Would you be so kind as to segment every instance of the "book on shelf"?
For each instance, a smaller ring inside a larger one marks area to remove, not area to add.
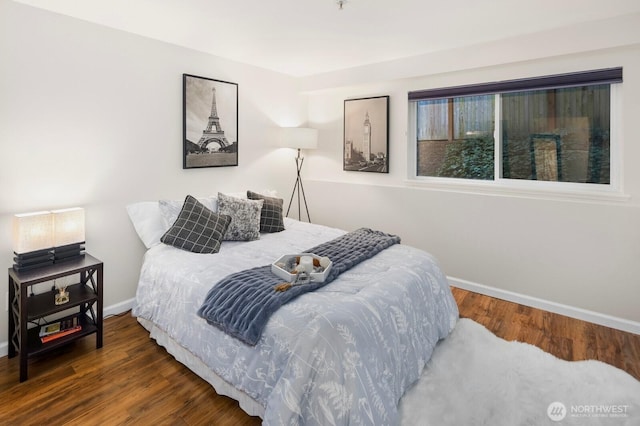
[[[39,332],[40,337],[60,332],[74,327],[78,325],[78,320],[77,316],[73,316],[75,317],[68,318],[41,326]]]
[[[82,328],[78,321],[78,317],[74,315],[74,317],[41,326],[39,333],[40,338],[43,343],[71,334],[78,331]]]
[[[46,343],[70,334],[72,334],[81,330],[83,328],[79,325],[72,328],[66,330],[51,334],[41,337],[41,339],[42,343]]]

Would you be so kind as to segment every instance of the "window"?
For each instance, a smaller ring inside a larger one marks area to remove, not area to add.
[[[489,181],[504,180],[565,182],[604,185],[611,185],[611,103],[612,85],[622,82],[622,67],[602,70],[459,87],[410,92],[409,99],[415,106],[409,110],[415,113],[416,176],[469,179]]]
[[[419,176],[431,176],[489,180],[494,178],[494,118],[495,112],[493,95],[484,95],[419,101],[417,107],[417,153],[418,163],[417,168]]]

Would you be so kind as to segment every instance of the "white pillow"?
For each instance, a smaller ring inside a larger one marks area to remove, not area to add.
[[[126,207],[130,220],[131,220],[138,235],[146,247],[149,248],[159,243],[162,236],[167,230],[160,212],[159,203],[156,201],[147,201],[145,202],[139,202],[127,205]]]
[[[137,233],[144,245],[148,248],[160,243],[160,239],[168,229],[172,226],[181,210],[184,203],[184,200],[170,200],[148,201],[133,203],[126,206],[127,211]],[[205,206],[213,211],[217,211],[217,197],[209,197],[205,198],[198,198]]]

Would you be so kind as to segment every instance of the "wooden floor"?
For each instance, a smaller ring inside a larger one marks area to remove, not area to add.
[[[0,425],[115,425],[124,424],[147,425],[261,425],[260,419],[246,415],[233,400],[216,394],[210,386],[176,361],[149,338],[147,332],[127,313],[105,320],[104,348],[95,351],[95,338],[88,337],[45,357],[29,360],[29,380],[20,384],[18,380],[19,358],[0,358]],[[453,293],[460,308],[461,316],[475,320],[505,339],[529,342],[565,360],[597,359],[621,368],[640,380],[640,336],[619,331],[454,288]]]
[[[452,287],[454,296],[459,307],[461,317],[469,318],[483,325],[499,337],[508,340],[515,340],[532,344],[564,360],[575,361],[590,359],[598,360],[620,368],[640,381],[640,335],[628,333],[541,310],[501,300]]]

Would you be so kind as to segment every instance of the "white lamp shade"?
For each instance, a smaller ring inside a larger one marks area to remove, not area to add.
[[[85,241],[85,221],[84,208],[77,207],[52,211],[54,218],[54,246],[59,247],[76,243],[81,243]]]
[[[49,249],[53,247],[53,230],[54,226],[52,213],[48,211],[37,212],[14,215],[13,222],[13,251],[17,254],[22,254],[45,249]]]
[[[297,149],[316,149],[318,140],[318,130],[310,128],[291,127],[281,128],[279,142],[279,146]]]

